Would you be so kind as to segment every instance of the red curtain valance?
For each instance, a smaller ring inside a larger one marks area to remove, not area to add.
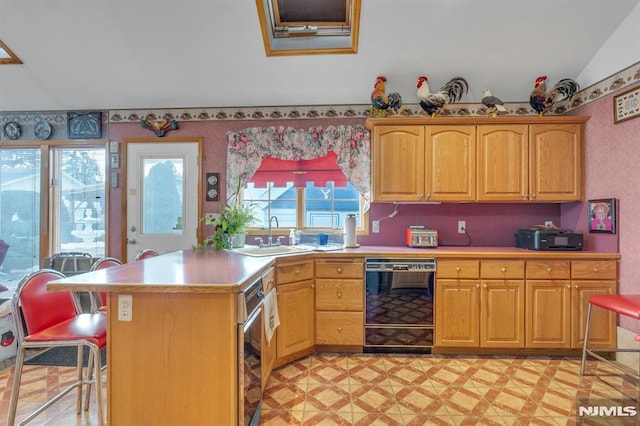
[[[325,156],[308,160],[286,160],[275,158],[270,156],[263,158],[261,165],[249,181],[257,187],[266,187],[270,181],[276,186],[285,186],[291,181],[295,187],[305,187],[307,182],[314,182],[315,186],[319,187],[326,186],[327,181],[335,182],[335,186],[343,187],[347,185],[347,181],[346,177],[339,167],[337,163],[338,158],[335,152],[331,151]]]

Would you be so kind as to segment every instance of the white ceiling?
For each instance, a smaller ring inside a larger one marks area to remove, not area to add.
[[[478,102],[485,87],[506,102],[526,102],[537,75],[548,75],[550,85],[562,78],[578,79],[580,73],[640,0],[362,0],[359,49],[357,54],[274,57],[266,57],[254,0],[0,0],[0,38],[25,64],[0,66],[0,111],[311,105],[367,104],[377,75],[387,76],[387,91],[399,91],[405,103],[416,103],[416,77],[427,75],[433,91],[454,76],[466,77],[471,90],[460,102]]]

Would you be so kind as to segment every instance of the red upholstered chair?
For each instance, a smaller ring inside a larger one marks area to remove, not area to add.
[[[158,252],[152,249],[145,249],[137,253],[135,260],[137,261],[146,259],[152,257],[159,256]]]
[[[122,265],[122,263],[119,259],[112,257],[104,257],[95,261],[92,265],[90,271],[100,270],[115,266]],[[102,292],[98,293],[92,293],[91,304],[92,312],[100,311],[102,312],[106,312],[106,293]]]
[[[640,349],[610,348],[589,348],[588,343],[591,315],[594,306],[603,309],[614,312],[617,314],[640,320],[640,294],[634,295],[626,295],[618,294],[614,295],[606,294],[599,294],[590,297],[587,313],[580,374],[584,376],[586,364],[587,354],[614,367],[633,377],[640,380],[640,361],[639,364],[639,369],[637,374],[620,364],[609,360],[598,353],[617,352],[627,352],[640,353]],[[635,340],[640,342],[640,335],[636,335]]]
[[[104,425],[101,378],[101,363],[100,350],[106,346],[106,315],[95,313],[78,313],[71,292],[59,291],[47,291],[47,284],[51,281],[65,278],[65,274],[52,270],[44,269],[35,272],[22,279],[15,292],[12,301],[12,311],[18,338],[18,349],[14,371],[13,385],[10,402],[7,424],[14,425],[19,396],[25,351],[29,348],[78,347],[77,380],[30,414],[22,423],[30,421],[68,393],[77,388],[77,412],[81,413],[82,397],[82,387],[95,382],[96,386],[99,425]],[[82,354],[84,346],[89,348],[89,357],[87,377],[83,377],[83,365]]]

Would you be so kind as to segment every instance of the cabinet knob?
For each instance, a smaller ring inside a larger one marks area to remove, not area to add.
[[[569,285],[567,285],[567,288],[569,289],[572,287]]]
[[[297,275],[301,274],[300,273],[300,270],[298,269],[296,269],[294,273]]]
[[[456,272],[460,272],[461,270],[461,268],[460,267],[456,267]]]
[[[599,272],[599,269],[595,267],[591,270],[594,270],[592,271],[596,273]]]
[[[339,327],[338,325],[337,330],[340,334],[343,330],[344,329],[340,326]]]
[[[535,199],[537,195],[536,193],[535,193],[531,195],[532,196],[530,197]]]
[[[426,193],[426,199],[430,199],[431,195],[429,192],[427,195]]]
[[[478,284],[476,284],[476,288],[479,288],[481,286]],[[486,286],[485,285],[485,287],[486,287]]]
[[[343,271],[342,267],[337,267],[336,269],[337,273],[342,273]]]
[[[506,267],[502,267],[501,270],[504,274],[505,273],[507,272],[507,268]]]
[[[547,271],[550,273],[552,272],[552,268],[550,267],[546,269],[548,270]]]
[[[336,296],[337,294],[337,298],[341,299],[342,297],[342,293],[341,291],[337,291]]]
[[[484,283],[483,288],[485,288],[486,290],[487,286],[486,283],[485,285]]]

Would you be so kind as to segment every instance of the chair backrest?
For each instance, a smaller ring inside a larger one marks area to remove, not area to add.
[[[58,271],[46,269],[42,269],[28,275],[21,280],[15,291],[12,302],[12,308],[20,343],[24,340],[23,321],[28,334],[36,333],[51,326],[76,316],[78,311],[70,291],[47,291],[47,284],[52,281],[65,278],[64,274]]]
[[[104,257],[95,261],[92,265],[89,271],[93,271],[100,270],[115,266],[122,265],[122,261],[116,258],[112,257]]]
[[[115,266],[124,264],[119,259],[112,257],[104,257],[95,261],[91,266],[90,271],[95,271],[109,268]],[[102,306],[106,306],[106,293],[102,292],[98,292],[98,296],[100,299]]]
[[[152,257],[159,256],[158,252],[152,249],[145,249],[137,253],[135,260],[137,261],[139,260],[143,260]]]

